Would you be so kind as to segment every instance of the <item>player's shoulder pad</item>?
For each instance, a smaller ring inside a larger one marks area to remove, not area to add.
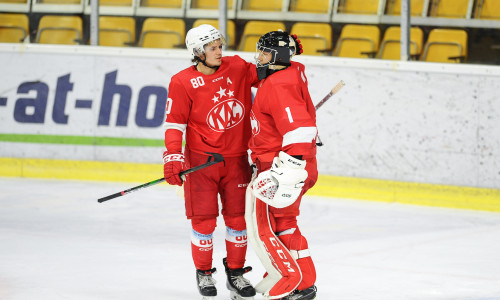
[[[291,62],[291,67],[295,67],[293,68],[297,69],[301,71],[304,71],[305,69],[305,65],[302,64],[302,63],[294,61]]]
[[[223,62],[225,57],[226,58],[225,62],[227,63],[241,65],[245,65],[248,63],[244,59],[237,55],[233,55],[235,56],[229,56],[223,57]]]
[[[293,85],[300,77],[301,70],[300,70],[297,65],[292,64],[292,65],[283,70],[281,70],[277,72],[266,78],[273,86],[282,85]]]
[[[303,65],[305,64],[300,63],[297,61],[291,61],[293,67],[295,65],[297,67],[301,69],[305,69],[307,67]]]
[[[193,74],[194,71],[195,73],[193,66],[191,66],[177,73],[171,77],[171,82],[176,82],[176,81],[181,83],[185,81],[186,78],[191,78]]]

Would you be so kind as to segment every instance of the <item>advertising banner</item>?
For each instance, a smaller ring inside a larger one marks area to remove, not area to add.
[[[492,188],[500,188],[500,75],[500,67],[492,66],[462,65],[323,57],[299,56],[294,59],[305,64],[311,97],[316,104],[342,79],[347,85],[323,105],[317,113],[317,126],[324,146],[318,149],[318,167],[321,174],[354,177]],[[0,157],[6,157],[149,163],[160,163],[163,149],[163,129],[170,77],[191,65],[190,58],[186,50],[167,50],[77,46],[22,45],[6,44],[0,46],[0,62],[2,77],[0,84]],[[253,61],[254,53],[225,51],[224,55],[239,55],[247,61]]]

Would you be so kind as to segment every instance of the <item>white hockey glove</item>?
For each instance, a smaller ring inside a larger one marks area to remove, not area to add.
[[[253,186],[253,191],[255,196],[269,205],[278,208],[284,208],[294,203],[300,195],[304,182],[308,175],[307,171],[304,169],[307,161],[297,159],[281,151],[278,157],[274,158],[271,169],[260,173],[254,181]]]

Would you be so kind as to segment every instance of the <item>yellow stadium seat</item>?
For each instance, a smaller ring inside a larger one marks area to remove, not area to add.
[[[100,16],[99,19],[99,45],[104,46],[111,46],[120,47],[133,45],[135,42],[135,22],[134,18],[130,17],[104,16]]]
[[[377,14],[379,5],[379,0],[340,0],[339,5],[338,12],[348,14]]]
[[[218,9],[219,7],[219,0],[192,0],[191,8],[196,9]],[[228,9],[232,9],[233,4],[233,0],[227,0],[227,7]]]
[[[145,0],[141,1],[141,6],[148,7],[152,7],[171,8],[181,8],[183,0]]]
[[[296,34],[301,42],[303,46],[303,54],[308,55],[324,55],[332,51],[332,30],[330,24],[326,23],[312,23],[298,22],[293,25],[290,32],[292,34]]]
[[[389,15],[400,15],[401,13],[401,1],[403,0],[387,0],[387,3],[386,8],[387,6],[386,13]],[[411,15],[414,16],[421,16],[422,14],[425,0],[412,0],[410,6]]]
[[[235,45],[235,25],[233,21],[228,19],[227,24],[227,37],[225,37],[228,47],[234,49]],[[203,24],[208,24],[213,26],[217,28],[219,28],[219,24],[218,20],[212,19],[198,19],[193,23],[193,27],[196,27]]]
[[[420,60],[431,62],[443,62],[456,63],[465,61],[467,57],[468,46],[467,45],[468,36],[466,30],[456,29],[439,29],[441,28],[431,30],[424,48],[424,51]]]
[[[0,3],[27,3],[27,0],[0,0]]]
[[[43,0],[36,3],[49,4],[79,4],[82,2],[79,0]]]
[[[185,30],[185,24],[183,19],[175,19],[153,18],[147,18],[143,24],[141,36],[138,46],[150,48],[178,48],[184,46]]]
[[[99,5],[106,6],[132,6],[132,0],[100,0],[99,3]]]
[[[386,59],[399,60],[401,51],[401,30],[399,26],[393,26],[386,29],[383,37],[378,55],[378,58]],[[410,56],[415,58],[421,54],[423,43],[423,31],[418,27],[412,27],[410,30]]]
[[[497,0],[477,0],[477,2],[475,14],[475,18],[484,19],[493,19],[500,20],[500,2]]]
[[[461,18],[465,18],[467,14],[469,0],[431,0],[431,11],[430,16],[433,17]]]
[[[290,5],[290,11],[304,13],[318,13],[325,14],[329,12],[329,5],[330,1],[328,0],[291,0]]]
[[[363,58],[374,57],[379,48],[380,36],[380,31],[378,27],[373,25],[366,25],[348,24],[343,27],[335,50],[334,55],[342,57]]]
[[[37,43],[46,44],[80,44],[82,37],[82,19],[78,16],[43,15],[40,20],[36,40]]]
[[[29,33],[29,23],[28,16],[24,14],[20,14],[0,13],[0,43],[16,43],[23,42],[26,37]]]
[[[253,52],[256,51],[256,44],[261,36],[266,33],[271,31],[275,31],[280,29],[284,31],[287,30],[283,22],[271,21],[248,21],[245,26],[238,49],[241,51]]]
[[[283,2],[282,0],[242,0],[243,2],[243,10],[260,11],[281,11]]]

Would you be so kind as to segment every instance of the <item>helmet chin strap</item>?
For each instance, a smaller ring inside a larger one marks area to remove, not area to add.
[[[257,66],[257,71],[258,79],[261,80],[266,78],[274,73],[287,68],[292,64],[289,62],[280,62],[278,61],[273,64],[269,63],[265,65],[261,66]]]
[[[258,79],[261,80],[266,78],[276,72],[287,68],[289,66],[279,65],[265,65],[267,66],[257,67],[257,71]]]
[[[219,70],[217,69],[221,66],[210,66],[206,64],[206,60],[207,59],[203,60],[197,56],[195,57],[197,61],[202,63],[205,66],[212,69],[217,70]]]

